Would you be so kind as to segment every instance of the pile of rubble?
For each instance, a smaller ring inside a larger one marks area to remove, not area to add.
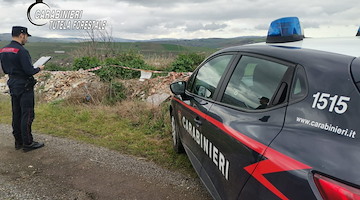
[[[93,73],[81,70],[83,71],[69,71],[61,72],[63,71],[56,72],[44,71],[39,73],[34,76],[38,83],[35,86],[35,90],[40,96],[42,101],[50,102],[52,101],[70,98],[73,95],[78,95],[73,92],[79,92],[79,89],[84,90],[84,96],[88,95],[95,92],[101,91],[105,86],[100,80],[100,78]],[[6,85],[7,78],[9,77],[5,76],[0,79],[0,93],[9,94],[8,88]]]
[[[35,91],[40,95],[40,100],[48,102],[64,99],[75,99],[78,101],[91,101],[98,100],[106,95],[109,90],[109,86],[99,80],[101,79],[92,72],[81,70],[79,71],[51,72],[47,71],[41,72],[35,75],[38,82],[35,87]],[[165,76],[161,76],[154,78],[141,81],[139,79],[125,80],[118,80],[123,84],[126,89],[126,97],[132,99],[140,99],[148,102],[157,105],[164,101],[172,95],[169,88],[170,83],[179,80],[185,80],[190,75],[187,73],[176,73],[172,72]],[[0,77],[0,93],[9,94],[6,82],[8,78],[7,76]]]
[[[140,81],[138,79],[124,80],[119,80],[125,87],[127,91],[127,97],[133,99],[140,99],[148,102],[152,104],[157,105],[169,98],[172,94],[170,90],[169,85],[173,82],[181,80],[184,80],[188,78],[190,74],[188,73],[179,73],[171,72],[166,76],[160,76],[155,78],[147,79]]]
[[[36,85],[35,89],[40,95],[42,100],[48,102],[61,99],[67,99],[74,96],[81,96],[85,98],[92,94],[99,93],[106,88],[104,84],[100,81],[100,78],[93,73],[82,70],[78,71],[71,71],[45,72],[41,72],[34,76],[39,81]]]

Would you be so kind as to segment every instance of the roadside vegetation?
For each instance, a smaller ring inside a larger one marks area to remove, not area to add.
[[[176,154],[172,149],[171,132],[168,109],[168,102],[160,107],[154,107],[144,104],[144,102],[127,100],[111,106],[99,105],[75,105],[70,102],[63,101],[48,103],[37,103],[35,110],[36,116],[33,125],[34,132],[49,134],[54,136],[73,139],[100,146],[127,154],[137,156],[144,159],[152,161],[164,167],[174,170],[178,170],[187,173],[193,174],[191,166],[186,156]],[[0,108],[1,112],[0,119],[0,123],[11,124],[11,110],[10,97],[1,95],[0,98]]]
[[[140,72],[125,69],[113,66],[123,66],[141,69],[160,70],[166,72],[174,71],[179,72],[186,72],[193,71],[209,53],[189,52],[183,52],[176,55],[171,53],[155,55],[145,55],[133,50],[124,51],[115,53],[113,48],[107,56],[95,55],[89,49],[86,53],[76,50],[72,53],[74,57],[70,66],[58,60],[47,64],[47,70],[58,71],[89,69],[99,66],[103,66],[103,68],[95,72],[109,87],[109,92],[100,100],[92,104],[79,103],[70,99],[47,103],[42,100],[40,95],[36,96],[35,119],[33,125],[34,132],[48,134],[59,137],[69,138],[104,147],[154,162],[164,167],[191,175],[195,174],[186,155],[178,155],[173,151],[172,146],[170,117],[168,112],[169,102],[165,102],[159,106],[153,106],[137,99],[132,99],[126,96],[126,89],[118,80],[139,78]],[[0,94],[0,123],[11,124],[11,110],[10,97]]]

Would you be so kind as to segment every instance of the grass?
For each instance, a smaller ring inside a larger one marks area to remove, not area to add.
[[[152,161],[166,168],[195,176],[195,174],[188,159],[185,154],[178,155],[173,151],[170,130],[171,130],[169,117],[167,109],[169,104],[159,107],[154,107],[147,105],[143,102],[125,101],[114,106],[94,105],[75,105],[64,102],[44,103],[38,103],[35,108],[36,117],[33,124],[33,129],[36,132],[64,138],[68,138],[108,148],[122,153],[144,158]],[[0,94],[0,123],[7,124],[11,124],[11,109],[10,98]]]
[[[78,43],[61,43],[33,42],[35,43],[29,42],[24,46],[29,52],[32,58],[33,62],[34,62],[39,58],[42,56],[51,56],[53,57],[51,61],[49,62],[58,62],[56,63],[63,62],[72,62],[71,57],[71,52],[75,49],[81,48]],[[0,46],[2,47],[8,44],[10,42],[8,41],[0,41]],[[65,53],[63,54],[58,54],[54,52],[56,51],[65,51]]]
[[[11,102],[9,97],[2,95],[0,95],[0,123],[12,124],[11,123],[11,115],[12,117],[11,110]]]
[[[63,65],[73,62],[74,57],[80,57],[83,55],[77,55],[82,52],[88,48],[94,48],[97,53],[101,55],[106,53],[104,49],[109,48],[116,54],[120,52],[126,52],[130,50],[141,53],[146,57],[153,55],[165,56],[172,55],[176,55],[187,52],[207,52],[208,56],[209,55],[216,50],[215,49],[202,47],[197,47],[183,46],[175,44],[165,44],[146,42],[135,42],[113,43],[109,43],[97,42],[93,45],[88,42],[71,43],[49,42],[31,42],[31,41],[24,46],[28,50],[33,61],[34,62],[42,56],[52,56],[50,63],[55,63]],[[0,41],[0,46],[1,48],[9,43],[9,41]],[[55,53],[55,51],[66,51],[62,54]]]
[[[153,66],[159,71],[164,71],[168,69],[171,65],[174,60],[176,59],[176,55],[170,53],[166,54],[159,54],[161,55],[154,53],[156,54],[149,54],[145,56],[144,55],[144,60],[148,65]]]

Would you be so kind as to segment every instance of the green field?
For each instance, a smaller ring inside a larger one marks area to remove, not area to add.
[[[141,54],[145,57],[162,56],[171,56],[173,57],[181,53],[191,52],[195,52],[204,53],[208,55],[216,50],[212,48],[200,47],[183,46],[174,44],[165,44],[146,42],[133,42],[119,43],[121,42],[113,43],[105,43],[97,42],[93,44],[89,42],[74,43],[44,42],[32,42],[31,41],[25,45],[25,48],[28,49],[33,60],[33,62],[42,56],[53,56],[52,60],[50,61],[58,64],[67,63],[71,63],[77,57],[77,52],[81,51],[84,49],[94,46],[93,50],[94,48],[100,54],[105,51],[109,51],[110,48],[113,53],[115,57],[117,53],[125,52],[131,50],[137,52]],[[2,47],[8,44],[8,41],[0,41],[0,46]],[[55,51],[63,51],[66,53],[55,53]]]

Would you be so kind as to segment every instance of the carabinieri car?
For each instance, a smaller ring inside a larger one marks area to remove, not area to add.
[[[298,18],[293,17],[279,19],[271,23],[266,43],[226,48],[215,53],[204,61],[187,80],[173,83],[169,86],[174,94],[171,102],[170,111],[172,125],[173,145],[176,152],[185,151],[198,175],[214,199],[265,199],[297,199],[301,200],[322,199],[360,199],[360,37],[327,39],[304,38]]]

